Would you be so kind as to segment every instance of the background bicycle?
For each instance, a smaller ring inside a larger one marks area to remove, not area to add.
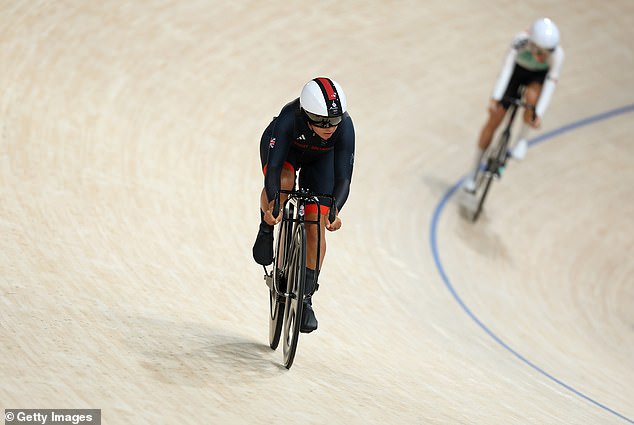
[[[480,169],[475,177],[476,185],[475,189],[472,193],[476,200],[471,221],[477,221],[483,209],[484,204],[494,179],[500,179],[505,170],[507,161],[509,157],[508,147],[512,135],[512,131],[515,118],[519,109],[524,108],[532,110],[534,119],[534,105],[527,104],[521,97],[521,91],[519,97],[506,97],[503,99],[511,103],[506,113],[504,128],[490,147],[485,156],[485,164]]]

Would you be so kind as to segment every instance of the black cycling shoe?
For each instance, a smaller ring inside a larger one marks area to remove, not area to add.
[[[263,222],[260,224],[257,237],[252,249],[254,259],[259,265],[267,266],[273,262],[273,227]]]
[[[303,302],[303,307],[302,322],[300,328],[300,333],[309,333],[317,329],[318,325],[318,322],[315,316],[314,312],[312,308],[312,302],[311,297],[307,297]]]

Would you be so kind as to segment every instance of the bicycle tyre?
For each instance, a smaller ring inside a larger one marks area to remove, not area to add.
[[[292,366],[296,352],[298,343],[302,319],[305,282],[306,258],[306,233],[304,223],[296,223],[293,233],[293,239],[292,248],[289,259],[288,276],[288,294],[285,301],[285,311],[283,347],[284,359],[284,365],[288,370]]]
[[[486,170],[482,178],[485,179],[484,187],[478,200],[478,204],[473,216],[472,221],[476,222],[479,217],[481,212],[490,187],[493,180],[493,174]]]
[[[501,174],[500,167],[504,167],[506,160],[506,152],[509,140],[510,140],[510,129],[512,125],[516,109],[513,109],[509,118],[507,125],[507,127],[500,135],[494,151],[489,157],[487,163],[483,176],[484,182],[479,184],[478,187],[484,185],[478,200],[478,204],[476,210],[473,215],[472,221],[476,222],[482,212],[485,200],[489,191],[491,184],[495,175],[500,176]]]
[[[291,221],[283,220],[278,227],[276,251],[274,261],[272,274],[273,276],[273,284],[269,291],[270,310],[269,321],[269,346],[274,350],[278,347],[282,331],[284,317],[285,305],[284,298],[274,289],[277,287],[281,293],[286,293],[287,259],[284,253],[284,246],[289,246],[291,235],[290,236]]]
[[[269,344],[271,349],[275,350],[279,343],[283,323],[284,313],[284,304],[275,290],[276,289],[270,289],[269,293],[270,295],[269,299],[270,303],[269,330]]]

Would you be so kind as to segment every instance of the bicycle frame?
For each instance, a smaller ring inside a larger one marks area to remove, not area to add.
[[[473,216],[473,222],[477,220],[483,208],[484,202],[489,191],[493,178],[500,178],[505,169],[508,156],[508,146],[511,136],[511,130],[517,113],[520,108],[524,108],[532,110],[534,121],[535,117],[535,110],[534,105],[531,105],[522,100],[523,90],[515,97],[506,97],[503,99],[511,103],[506,113],[506,125],[496,142],[489,152],[484,170],[480,171],[476,177],[477,184],[476,187],[476,192],[482,187],[484,187],[481,192],[476,210]]]
[[[284,212],[282,220],[296,224],[298,223],[318,225],[316,251],[317,253],[315,265],[315,279],[317,278],[320,269],[319,265],[321,242],[320,218],[319,213],[316,220],[306,220],[304,212],[306,204],[316,204],[317,211],[321,211],[321,202],[319,198],[326,198],[331,200],[331,206],[329,212],[329,219],[332,223],[335,219],[335,198],[331,195],[313,193],[306,189],[301,189],[297,190],[281,190],[276,196],[274,201],[273,216],[279,215],[280,201],[280,197],[283,193],[288,196],[284,203],[283,208]],[[283,248],[283,264],[288,263],[288,255],[290,250],[284,249],[289,247],[278,246],[278,251]],[[292,234],[295,227],[291,225],[290,234]],[[275,289],[280,293],[279,288]],[[278,239],[278,243],[283,242]]]
[[[316,245],[317,252],[314,279],[312,287],[316,289],[316,281],[319,271],[321,240],[321,218],[319,214],[316,220],[307,220],[305,216],[305,208],[307,204],[316,204],[318,212],[322,210],[320,198],[327,198],[331,200],[329,215],[331,223],[335,218],[335,199],[330,195],[316,194],[304,189],[290,191],[282,190],[276,195],[274,200],[273,215],[278,217],[280,209],[280,196],[284,194],[287,196],[282,206],[283,210],[282,220],[279,224],[277,235],[277,247],[271,273],[264,265],[265,278],[270,294],[269,342],[272,349],[276,349],[282,334],[284,334],[283,345],[285,368],[290,368],[294,359],[301,327],[306,283],[306,225],[318,225]]]

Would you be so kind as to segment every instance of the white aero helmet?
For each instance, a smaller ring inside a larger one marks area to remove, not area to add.
[[[334,80],[324,77],[319,77],[313,79],[304,85],[300,97],[300,105],[302,109],[311,123],[321,127],[328,127],[337,125],[341,122],[343,114],[346,112],[347,108],[346,96],[341,86]]]
[[[534,44],[543,49],[554,50],[559,43],[560,37],[558,28],[553,21],[547,18],[540,18],[533,23],[530,30],[530,39]]]

